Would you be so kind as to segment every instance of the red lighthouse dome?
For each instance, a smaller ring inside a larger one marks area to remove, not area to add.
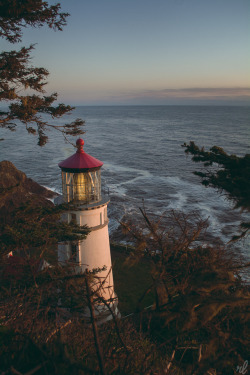
[[[98,202],[102,199],[101,194],[101,173],[100,169],[103,163],[99,160],[86,153],[83,149],[84,142],[83,139],[78,139],[76,142],[77,149],[76,153],[58,164],[62,171],[62,184],[63,198],[64,202],[74,202],[75,204],[92,203]]]
[[[76,142],[77,150],[75,154],[64,160],[58,164],[60,168],[64,171],[73,172],[79,172],[96,169],[96,168],[100,168],[103,164],[104,163],[88,154],[83,150],[84,140],[80,138]]]

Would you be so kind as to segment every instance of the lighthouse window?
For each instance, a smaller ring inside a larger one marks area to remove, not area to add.
[[[95,171],[91,171],[79,173],[62,172],[62,179],[63,197],[65,202],[75,201],[88,202],[93,202],[101,200],[101,177],[100,170]]]
[[[72,174],[71,174],[67,172],[62,172],[62,183],[63,195],[64,201],[68,202],[73,199],[73,193],[71,179],[72,181]]]
[[[75,244],[71,244],[71,261],[76,262],[77,262],[77,258],[78,246]]]
[[[102,213],[100,213],[100,224],[102,225],[103,224],[102,219]]]

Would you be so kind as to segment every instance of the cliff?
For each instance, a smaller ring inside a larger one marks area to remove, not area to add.
[[[9,161],[2,161],[0,164],[0,192],[1,196],[0,203],[0,218],[8,222],[8,218],[13,210],[18,207],[22,205],[26,202],[32,200],[32,204],[39,205],[51,206],[54,204],[47,198],[54,198],[57,194],[45,188],[26,176],[23,172],[19,170]]]

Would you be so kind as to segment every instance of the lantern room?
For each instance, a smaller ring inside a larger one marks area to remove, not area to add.
[[[101,173],[100,169],[103,163],[97,159],[87,154],[83,149],[84,142],[83,139],[78,139],[76,142],[77,149],[76,153],[58,164],[62,171],[62,182],[63,202],[72,202],[76,204],[93,203],[101,201]]]

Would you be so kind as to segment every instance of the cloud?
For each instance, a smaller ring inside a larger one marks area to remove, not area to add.
[[[158,90],[145,90],[143,93],[141,92],[142,95],[147,97],[148,96],[162,98],[202,98],[206,99],[211,98],[232,98],[243,97],[250,98],[250,88],[239,88],[235,87],[231,88],[199,88],[195,87],[195,88],[168,89]]]
[[[246,87],[230,87],[232,88],[224,87],[217,88],[205,87],[201,88],[197,87],[173,89],[172,88],[155,90],[151,89],[147,90],[136,90],[109,92],[104,92],[92,93],[92,95],[87,94],[83,96],[78,93],[74,99],[72,94],[70,99],[74,101],[74,104],[97,105],[176,105],[209,104],[218,105],[250,105],[250,88]]]
[[[165,104],[200,104],[198,103],[207,104],[205,103],[211,104],[241,104],[245,105],[250,104],[250,88],[245,87],[217,88],[204,88],[192,87],[190,88],[171,89],[149,90],[139,90],[129,91],[110,96],[107,100],[117,104],[119,103],[128,104],[146,104],[150,105]]]

